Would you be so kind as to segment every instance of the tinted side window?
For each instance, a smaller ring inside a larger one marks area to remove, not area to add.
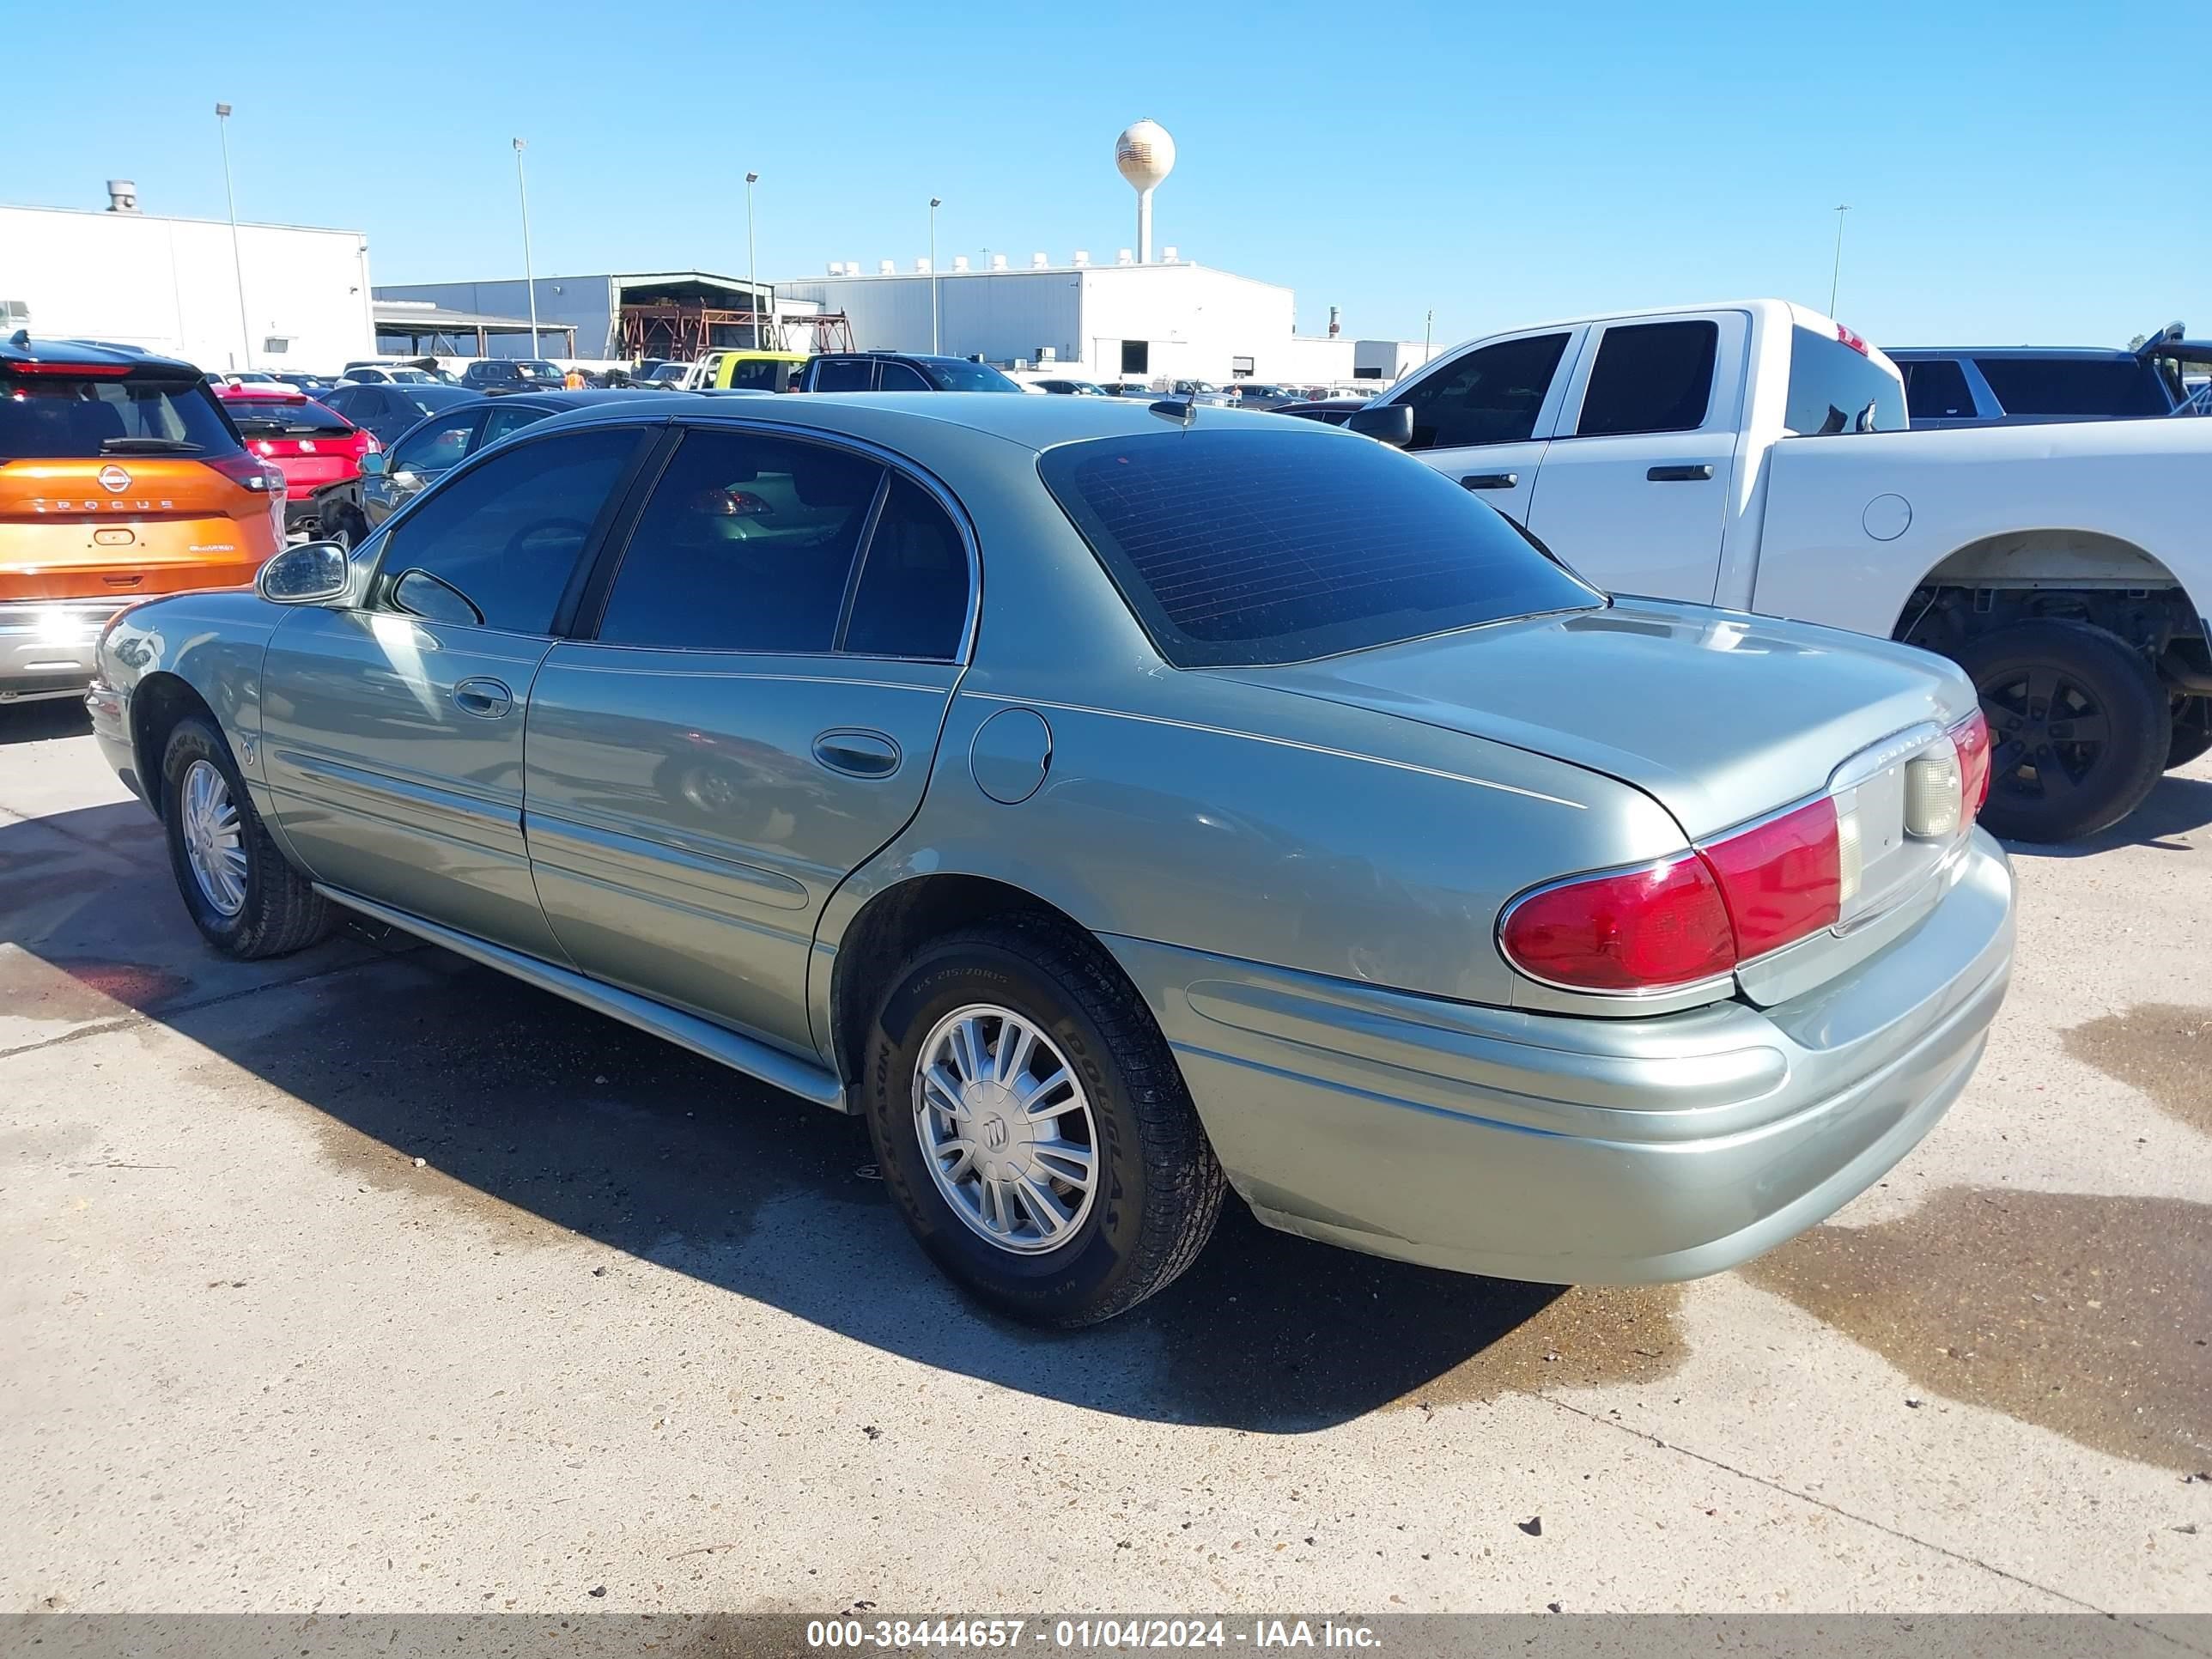
[[[787,387],[795,365],[768,359],[755,359],[738,362],[732,370],[730,385],[732,388],[781,392]]]
[[[1613,326],[1605,331],[1585,392],[1577,429],[1577,435],[1613,435],[1694,430],[1704,423],[1711,399],[1718,332],[1716,322],[1701,320]]]
[[[852,566],[884,470],[874,461],[823,446],[745,433],[693,430],[666,469],[636,526],[608,596],[597,637],[606,643],[670,648],[821,653],[832,650]]]
[[[1412,448],[1447,447],[1525,441],[1532,437],[1535,422],[1570,336],[1562,332],[1501,343],[1474,350],[1425,380],[1393,402],[1409,404],[1414,410]]]
[[[887,392],[926,392],[933,389],[921,375],[906,365],[888,362],[878,364],[878,379],[877,389]]]
[[[964,546],[953,523],[938,502],[909,480],[894,476],[877,528],[871,538],[843,644],[846,650],[865,654],[948,660],[958,655],[968,606],[969,574]]]
[[[1900,382],[1865,354],[1838,340],[1801,327],[1790,331],[1790,372],[1784,421],[1787,429],[1796,435],[1830,435],[1855,432],[1899,430],[1906,425],[1905,399]]]
[[[813,390],[822,392],[865,391],[870,388],[873,364],[867,360],[852,359],[834,359],[822,361],[817,367]]]
[[[1912,362],[1899,365],[1905,382],[1909,416],[1915,420],[1975,418],[1977,411],[1960,366],[1949,359]]]
[[[1976,363],[2007,414],[2108,417],[2163,416],[2172,408],[2152,366],[2130,359],[2062,359],[1976,358]]]
[[[492,409],[486,416],[481,443],[486,446],[547,416],[545,411],[527,405],[519,406],[501,403]]]
[[[392,474],[405,471],[422,477],[433,477],[453,467],[470,452],[478,414],[472,410],[434,421],[406,438],[394,450],[389,467]]]
[[[591,530],[641,439],[636,428],[564,434],[495,457],[428,497],[401,525],[385,556],[381,572],[392,579],[417,567],[435,575],[469,599],[488,627],[533,634],[550,632],[554,613]]]

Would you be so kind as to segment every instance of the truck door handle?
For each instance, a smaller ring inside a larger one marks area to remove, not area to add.
[[[817,762],[830,769],[857,777],[875,778],[889,776],[898,769],[902,754],[896,743],[885,734],[869,731],[833,730],[818,735],[811,750]]]
[[[480,718],[496,719],[506,715],[513,708],[513,696],[509,688],[498,680],[487,678],[472,678],[456,682],[451,695],[454,702],[463,712]]]
[[[1656,482],[1711,481],[1714,475],[1714,469],[1711,464],[1654,465],[1647,471],[1647,480]]]
[[[1465,475],[1460,480],[1462,486],[1470,490],[1509,489],[1517,485],[1517,474],[1510,472]]]

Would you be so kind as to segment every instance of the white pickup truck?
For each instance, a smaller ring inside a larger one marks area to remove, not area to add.
[[[1756,301],[1564,321],[1481,338],[1447,352],[1360,412],[1354,426],[1396,439],[1405,417],[1375,411],[1407,405],[1413,452],[1498,507],[1562,559],[1606,587],[1784,616],[1906,641],[1954,658],[1977,680],[1996,748],[1985,822],[1997,833],[2033,842],[2072,839],[2118,822],[2138,805],[2163,772],[2211,748],[2212,420],[2176,419],[1911,431],[1895,365],[1833,319],[1779,300]]]

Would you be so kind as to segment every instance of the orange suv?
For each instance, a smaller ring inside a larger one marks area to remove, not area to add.
[[[0,702],[80,694],[94,674],[94,647],[107,619],[134,599],[183,590],[249,585],[260,564],[283,545],[286,485],[282,471],[248,453],[237,430],[193,366],[125,347],[78,341],[33,340],[21,331],[0,341]]]

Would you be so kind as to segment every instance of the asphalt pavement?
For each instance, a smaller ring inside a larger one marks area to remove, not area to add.
[[[43,1610],[2212,1610],[2212,762],[2167,779],[2133,822],[2087,846],[2018,852],[2022,932],[2015,982],[1978,1075],[1927,1143],[1829,1224],[1735,1273],[1659,1291],[1558,1290],[1395,1266],[1265,1231],[1235,1206],[1198,1267],[1135,1316],[1076,1336],[1042,1336],[979,1313],[926,1265],[886,1201],[861,1127],[487,970],[367,925],[282,962],[229,963],[202,947],[176,896],[157,826],[103,766],[71,704],[0,710],[0,1612]]]

